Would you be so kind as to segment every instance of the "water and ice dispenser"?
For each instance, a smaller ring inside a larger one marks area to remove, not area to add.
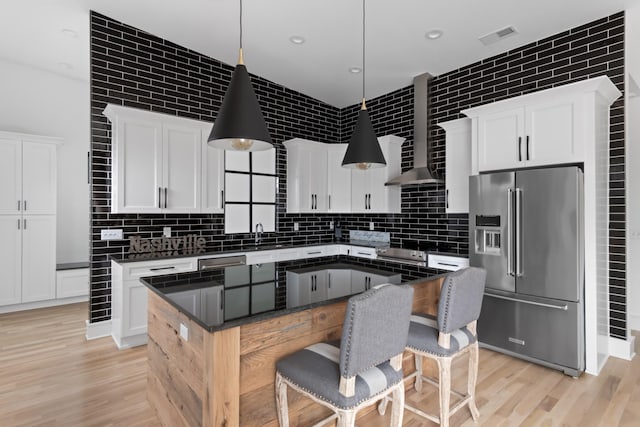
[[[500,225],[500,215],[492,216],[476,215],[475,220],[475,251],[477,254],[500,255],[503,238]]]

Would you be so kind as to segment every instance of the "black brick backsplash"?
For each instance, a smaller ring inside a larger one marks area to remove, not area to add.
[[[100,241],[100,228],[123,228],[125,236],[159,237],[163,226],[171,226],[176,235],[195,233],[205,237],[210,249],[238,248],[252,239],[250,235],[223,235],[223,215],[205,214],[110,214],[111,156],[110,125],[102,113],[107,102],[212,122],[221,104],[233,67],[99,14],[91,12],[91,98],[92,170],[91,275],[90,322],[110,319],[110,266],[107,255],[122,253],[128,248],[128,241]],[[402,214],[286,214],[286,152],[280,143],[295,136],[329,143],[348,142],[356,120],[359,104],[339,109],[252,74],[252,81],[277,151],[277,173],[280,179],[277,199],[278,233],[266,233],[264,242],[295,243],[331,242],[332,236],[328,221],[340,221],[345,229],[368,229],[369,222],[374,222],[376,230],[391,232],[391,244],[400,247],[405,239],[419,239],[448,245],[452,252],[468,255],[468,216],[464,214],[445,214],[444,186],[415,185],[402,188]],[[431,165],[442,175],[446,175],[444,132],[436,123],[461,117],[460,110],[606,73],[622,91],[624,84],[624,14],[614,15],[436,77],[432,80],[428,127],[431,149]],[[611,215],[610,250],[611,336],[626,337],[624,210],[624,102],[618,100],[611,110]],[[408,139],[402,149],[402,171],[412,168],[413,140],[413,87],[407,86],[366,102],[377,135],[394,134]],[[402,272],[405,279],[417,278],[426,272],[411,267],[385,263],[384,268]],[[293,222],[299,223],[300,231],[293,232]]]

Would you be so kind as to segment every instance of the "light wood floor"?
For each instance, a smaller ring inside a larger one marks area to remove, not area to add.
[[[73,305],[0,315],[0,427],[77,426],[159,426],[158,422],[146,400],[146,347],[118,351],[110,338],[85,341],[87,309],[86,304]],[[452,418],[451,426],[640,426],[640,356],[631,362],[610,358],[600,375],[596,377],[585,375],[576,380],[555,371],[486,350],[481,350],[477,401],[481,416],[477,425],[471,420],[468,410],[463,409]],[[437,412],[437,396],[435,390],[426,386],[422,393],[407,393],[407,401],[421,408]],[[358,427],[388,426],[389,409],[385,418],[374,412],[358,420]],[[435,425],[405,411],[405,426],[417,427]],[[454,382],[462,389],[466,366],[454,366]]]

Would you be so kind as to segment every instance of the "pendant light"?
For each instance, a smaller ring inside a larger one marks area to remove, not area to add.
[[[365,0],[362,0],[362,17],[363,21],[362,28],[363,33],[362,40],[362,95],[363,93],[361,108],[359,112],[355,128],[347,148],[342,164],[343,167],[364,170],[371,168],[386,167],[386,162],[376,136],[366,107],[365,98]]]
[[[240,45],[238,63],[234,71],[229,85],[208,140],[208,144],[213,147],[226,150],[247,151],[259,151],[273,148],[272,141],[250,80],[249,75],[243,61],[242,38],[242,0],[240,0]]]

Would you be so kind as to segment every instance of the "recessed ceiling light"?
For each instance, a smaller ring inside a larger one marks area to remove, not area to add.
[[[78,36],[77,32],[71,29],[62,29],[61,32],[66,36],[72,38],[77,38]]]
[[[69,70],[73,68],[72,65],[66,62],[59,62],[58,64],[59,68],[66,70]]]
[[[302,44],[305,42],[305,38],[301,36],[292,36],[288,39],[294,44]]]
[[[362,69],[358,67],[351,67],[350,69],[349,67],[349,72],[355,74],[361,73]]]
[[[434,40],[439,38],[443,35],[443,31],[441,30],[436,30],[438,29],[429,31],[425,34],[426,39]]]

